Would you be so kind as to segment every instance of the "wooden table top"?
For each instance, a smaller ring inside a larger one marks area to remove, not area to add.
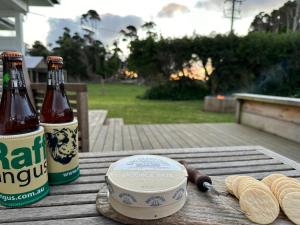
[[[6,223],[20,225],[54,224],[75,225],[83,224],[88,225],[96,224],[105,225],[117,225],[118,223],[109,220],[101,216],[97,213],[95,203],[96,195],[99,190],[99,186],[104,182],[104,176],[110,164],[120,158],[135,154],[152,154],[163,155],[178,160],[184,159],[198,169],[211,176],[225,176],[233,174],[242,174],[254,176],[259,179],[271,173],[278,172],[290,176],[300,178],[300,165],[294,161],[286,158],[260,146],[239,146],[237,147],[230,147],[179,149],[150,150],[103,153],[81,153],[80,158],[81,178],[70,184],[51,187],[50,195],[35,204],[20,208],[12,209],[5,208],[0,206],[0,224]]]

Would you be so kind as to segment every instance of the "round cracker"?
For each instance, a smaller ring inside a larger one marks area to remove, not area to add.
[[[234,195],[238,198],[237,191],[238,191],[239,183],[242,179],[248,178],[252,178],[249,176],[239,176],[235,178],[233,178],[232,183],[232,190]]]
[[[257,181],[255,178],[251,177],[244,177],[242,178],[241,178],[238,184],[237,191],[237,195],[239,196],[240,194],[238,193],[242,191],[238,189],[241,189],[241,187],[245,187],[244,186],[254,182]]]
[[[274,184],[273,191],[274,195],[277,196],[279,189],[281,189],[284,185],[288,184],[295,183],[292,179],[288,178],[287,179],[283,179],[277,182],[275,186]]]
[[[286,176],[282,174],[276,173],[277,174],[272,174],[262,179],[263,184],[264,183],[271,188],[271,186],[274,180],[281,177],[286,177]]]
[[[252,221],[256,223],[263,224],[268,224],[272,223],[278,216],[279,214],[279,205],[276,199],[272,194],[270,191],[266,191],[262,189],[254,188],[249,188],[243,192],[240,197],[240,205],[241,209],[245,212],[247,217]]]
[[[276,179],[272,182],[271,189],[271,190],[275,195],[275,190],[278,183],[285,180],[289,180],[291,178],[285,177],[280,177]]]
[[[295,178],[291,178],[290,176],[290,180],[298,184],[300,184],[300,180],[299,180]]]
[[[283,190],[284,191],[285,189],[292,188],[300,188],[300,183],[298,183],[292,180],[287,180],[286,183],[281,184],[279,187],[277,187],[275,191],[277,192],[275,193],[274,193],[277,198],[279,198],[279,196]]]
[[[249,188],[254,188],[263,189],[267,191],[271,192],[268,186],[266,185],[262,182],[254,179],[255,180],[247,179],[243,179],[245,180],[241,180],[239,184],[238,191],[237,193],[238,197],[241,196],[242,193]]]
[[[227,177],[226,176],[225,183],[227,190],[230,194],[235,195],[233,193],[232,186],[232,182],[233,178],[239,177],[236,175],[232,175]]]
[[[286,195],[293,192],[300,192],[300,188],[298,187],[295,188],[291,187],[292,188],[287,188],[282,191],[281,192],[278,197],[279,198],[277,198],[280,205],[282,205],[282,201],[285,196]]]
[[[300,225],[300,215],[299,211],[300,205],[300,192],[292,192],[287,194],[286,194],[282,200],[281,205],[282,209],[286,215],[290,220],[296,224]]]

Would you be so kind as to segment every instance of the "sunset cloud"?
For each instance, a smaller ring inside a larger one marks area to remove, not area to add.
[[[178,4],[174,3],[170,3],[170,4],[164,6],[158,14],[158,17],[165,17],[169,18],[173,17],[176,12],[185,13],[186,13],[190,12],[189,8],[183,5]]]

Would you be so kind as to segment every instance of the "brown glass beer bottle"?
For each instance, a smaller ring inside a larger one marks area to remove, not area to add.
[[[72,122],[74,118],[73,112],[71,108],[66,94],[64,88],[63,62],[63,58],[58,56],[50,56],[47,58],[48,66],[48,78],[47,89],[43,104],[41,111],[40,119],[42,123],[61,123]]]
[[[24,76],[22,68],[22,55],[20,52],[10,51],[6,51],[1,54],[1,56],[3,63],[3,90],[0,107],[0,135],[4,135],[21,134],[31,132],[37,130],[39,126],[38,116],[29,98],[26,87],[25,82]]]

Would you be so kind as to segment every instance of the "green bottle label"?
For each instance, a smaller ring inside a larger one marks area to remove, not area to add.
[[[10,78],[9,74],[7,73],[6,72],[3,76],[3,86],[4,88],[8,87],[9,82]]]
[[[0,193],[0,205],[2,205],[8,207],[18,207],[34,203],[40,200],[46,196],[47,196],[50,190],[49,187],[49,186],[47,181],[44,185],[31,191],[18,194],[4,194]]]
[[[80,171],[79,167],[77,167],[71,170],[60,173],[49,173],[49,183],[53,185],[64,184],[71,182],[77,179],[80,175]]]
[[[16,207],[28,204],[30,204],[39,200],[48,194],[49,190],[48,184],[47,163],[46,143],[43,129],[42,126],[39,130],[25,134],[13,135],[0,135],[0,205],[11,207]]]

